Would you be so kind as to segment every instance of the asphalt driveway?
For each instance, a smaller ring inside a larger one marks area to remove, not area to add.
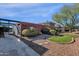
[[[21,41],[20,40],[20,39],[15,37],[11,35],[7,35],[6,33],[5,38],[0,38],[0,55],[3,56],[38,56],[40,54],[37,53],[27,45],[25,44]]]

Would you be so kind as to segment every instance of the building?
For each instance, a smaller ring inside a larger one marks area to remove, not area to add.
[[[33,27],[39,31],[40,31],[46,27],[46,26],[41,24],[37,24],[25,22],[23,22],[16,24],[18,28],[19,26],[19,29],[24,30],[22,29],[27,29]]]

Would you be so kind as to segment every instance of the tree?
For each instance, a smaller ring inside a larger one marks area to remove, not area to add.
[[[53,17],[54,20],[59,23],[65,26],[68,26],[72,28],[70,29],[74,29],[76,24],[79,22],[78,18],[79,20],[79,4],[76,5],[74,4],[70,5],[66,5],[63,7],[61,9],[60,13],[55,14]]]
[[[53,19],[57,22],[61,24],[64,24],[62,22],[63,18],[61,14],[54,14],[53,17]]]

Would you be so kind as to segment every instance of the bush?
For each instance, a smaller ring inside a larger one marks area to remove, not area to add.
[[[26,36],[30,37],[35,36],[40,34],[40,32],[35,29],[25,29],[22,31],[22,35],[25,36]]]
[[[50,30],[46,28],[45,28],[40,31],[44,34],[50,34]]]
[[[50,31],[51,35],[59,35],[60,31],[61,32],[59,29],[56,28],[51,30]]]
[[[56,30],[50,30],[50,32],[52,35],[56,35]]]

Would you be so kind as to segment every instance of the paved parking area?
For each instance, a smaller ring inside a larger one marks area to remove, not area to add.
[[[0,38],[0,55],[3,56],[38,56],[40,54],[37,53],[27,45],[25,44],[21,41],[19,41],[21,40],[11,35],[5,35],[5,38]]]

